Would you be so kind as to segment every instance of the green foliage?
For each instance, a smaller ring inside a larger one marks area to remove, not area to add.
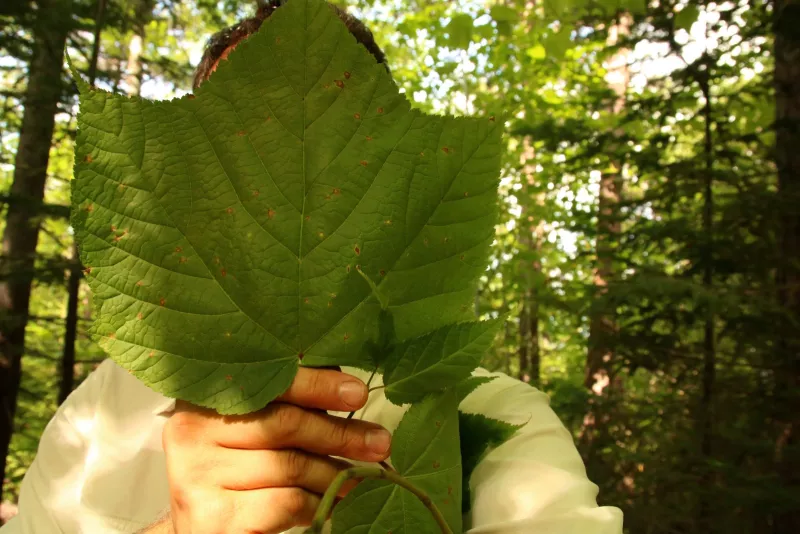
[[[442,513],[453,532],[461,532],[461,491],[462,469],[459,448],[459,426],[458,399],[454,391],[430,395],[407,411],[393,435],[391,462],[395,470],[425,492]],[[442,532],[423,504],[408,491],[386,481],[365,480],[354,489],[334,508],[332,534],[363,533],[376,534],[388,531],[427,534],[438,534]]]

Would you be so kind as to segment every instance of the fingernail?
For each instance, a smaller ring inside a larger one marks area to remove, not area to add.
[[[362,406],[367,395],[367,388],[363,383],[354,381],[343,382],[339,387],[339,395],[341,400],[351,408],[359,408]]]
[[[377,454],[385,454],[389,449],[391,442],[391,435],[386,429],[374,429],[368,431],[366,435],[366,445],[371,451]]]

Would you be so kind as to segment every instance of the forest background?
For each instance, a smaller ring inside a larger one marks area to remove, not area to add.
[[[476,315],[510,317],[483,366],[515,376],[549,393],[553,407],[573,434],[603,503],[623,509],[627,533],[800,533],[800,2],[796,0],[743,0],[711,2],[676,0],[341,0],[372,29],[387,54],[395,80],[415,106],[430,112],[469,115],[502,112],[508,120],[499,199],[503,207],[490,262],[475,300]],[[208,35],[254,12],[258,2],[227,0],[4,0],[0,5],[0,231],[0,455],[3,515],[12,515],[22,477],[35,454],[41,432],[58,405],[105,356],[86,333],[94,315],[68,221],[78,95],[63,62],[65,49],[88,78],[104,89],[159,99],[185,94]]]

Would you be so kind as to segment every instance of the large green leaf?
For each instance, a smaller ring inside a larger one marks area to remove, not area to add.
[[[459,435],[458,398],[454,391],[430,395],[422,402],[412,405],[405,414],[393,436],[391,460],[396,471],[426,493],[437,506],[455,534],[461,532],[461,463],[459,451]],[[441,531],[429,512],[417,497],[399,486],[383,480],[366,480],[353,489],[334,509],[332,534],[384,534],[389,531],[395,534],[440,534]]]
[[[416,402],[429,393],[446,389],[454,386],[469,376],[479,363],[492,344],[497,331],[502,324],[501,319],[491,321],[464,323],[445,326],[424,336],[406,341],[397,346],[391,359],[387,362],[384,374],[385,394],[387,399],[396,404]]]
[[[292,0],[275,11],[258,33],[241,44],[194,95],[160,103],[93,90],[80,81],[81,102],[73,195],[73,222],[98,312],[94,333],[108,353],[145,383],[164,394],[214,408],[223,413],[244,413],[259,409],[289,386],[301,358],[306,365],[373,365],[364,341],[375,338],[380,305],[356,268],[360,268],[388,300],[398,338],[405,339],[471,317],[476,282],[486,263],[495,221],[501,138],[500,119],[429,116],[411,108],[385,69],[361,46],[323,0]]]

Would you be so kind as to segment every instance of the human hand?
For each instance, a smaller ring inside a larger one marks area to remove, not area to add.
[[[178,401],[176,410],[164,427],[163,438],[170,492],[171,518],[175,534],[217,534],[221,533],[252,534],[276,534],[295,526],[309,524],[323,494],[339,471],[350,465],[331,456],[378,463],[389,456],[390,434],[377,424],[329,416],[324,410],[351,411],[364,407],[368,394],[366,385],[354,377],[336,370],[301,368],[288,391],[259,412],[241,416],[221,416],[214,411]],[[357,482],[344,485],[339,496],[344,496]]]

